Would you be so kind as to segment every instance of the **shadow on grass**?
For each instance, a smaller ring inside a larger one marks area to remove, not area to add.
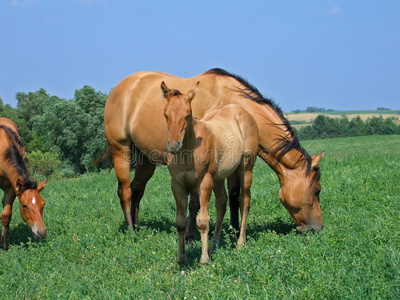
[[[293,222],[286,222],[281,219],[277,219],[270,222],[261,224],[247,224],[246,229],[246,236],[247,240],[251,239],[257,241],[262,233],[269,232],[273,232],[279,235],[286,235],[291,233],[296,227]],[[201,244],[199,231],[195,227],[195,236],[193,242],[187,242],[186,247],[187,260],[186,264],[178,266],[180,270],[187,270],[200,267],[199,261],[201,256]],[[163,232],[169,234],[175,234],[178,239],[175,225],[175,221],[165,217],[158,216],[157,219],[151,220],[146,220],[139,222],[138,231],[142,227],[151,229],[157,232]],[[238,233],[229,226],[227,222],[223,223],[220,242],[218,247],[227,247],[233,249],[237,247]],[[126,233],[128,230],[124,220],[119,227],[119,232]],[[210,224],[209,242],[211,242],[214,232],[215,223]]]
[[[260,233],[265,232],[273,232],[272,231],[279,235],[286,235],[290,233],[295,229],[296,229],[296,225],[291,221],[290,222],[286,222],[279,218],[277,219],[267,223],[261,224],[248,224],[246,228],[246,230],[247,236],[257,240],[260,234]]]
[[[289,234],[295,230],[296,228],[295,224],[291,222],[286,222],[280,219],[277,219],[270,222],[261,224],[247,224],[246,229],[246,238],[247,240],[251,239],[257,241],[262,233],[269,232],[273,232],[279,235],[285,235]],[[225,247],[229,246],[233,248],[237,247],[237,241],[239,236],[239,232],[235,230],[230,226],[224,224],[222,228],[223,232],[221,236],[220,245],[221,247]]]
[[[165,217],[160,217],[160,216],[156,218],[158,219],[140,221],[140,219],[137,228],[140,232],[140,227],[146,228],[150,228],[156,231],[163,232],[167,233],[176,232],[175,225],[175,220],[171,220]],[[119,227],[119,232],[121,232],[126,233],[128,230],[125,221],[123,221]]]
[[[23,223],[19,223],[18,225],[14,226],[11,225],[8,233],[7,240],[8,246],[23,245],[27,248],[31,242],[36,244],[37,241],[35,239],[30,229],[27,225]]]

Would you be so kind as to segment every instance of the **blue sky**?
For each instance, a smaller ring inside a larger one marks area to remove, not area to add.
[[[68,99],[73,98],[76,89],[89,85],[106,94],[125,77],[138,71],[151,70],[161,71],[184,77],[191,77],[214,67],[220,67],[246,78],[259,89],[262,94],[275,100],[285,112],[313,106],[342,110],[373,109],[381,106],[400,110],[400,1],[228,1],[216,0],[210,1],[56,0],[3,0],[0,5],[0,96],[5,104],[16,106],[15,96],[17,92],[34,92],[43,87],[49,94]]]

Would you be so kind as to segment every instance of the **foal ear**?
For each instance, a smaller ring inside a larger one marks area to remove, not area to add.
[[[188,98],[189,102],[191,102],[196,94],[198,89],[199,84],[199,80],[194,87],[188,92]]]
[[[321,160],[324,155],[325,150],[324,152],[323,150],[323,152],[320,153],[322,154],[316,155],[312,155],[312,168],[315,169],[319,167],[319,164]]]
[[[164,81],[162,81],[161,86],[161,90],[163,98],[164,98],[168,99],[170,95],[171,91],[166,85]]]
[[[46,179],[46,180],[42,182],[39,184],[37,189],[39,193],[42,191],[47,183],[48,179]]]

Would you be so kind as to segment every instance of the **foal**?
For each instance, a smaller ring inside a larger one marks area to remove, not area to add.
[[[8,250],[7,239],[12,213],[12,209],[15,198],[18,197],[20,205],[20,213],[22,218],[30,228],[35,238],[42,239],[46,236],[47,230],[43,220],[43,208],[45,203],[40,194],[47,182],[46,180],[39,184],[35,181],[30,179],[28,170],[25,161],[25,154],[21,137],[18,134],[18,130],[16,124],[8,118],[0,118],[0,187],[4,192],[2,201],[3,209],[1,217],[2,228],[0,246],[3,250]]]
[[[177,205],[176,224],[179,242],[178,255],[178,263],[186,263],[185,244],[185,234],[187,226],[186,214],[187,210],[188,195],[193,189],[198,193],[200,201],[200,212],[196,220],[201,235],[202,247],[201,264],[209,264],[208,245],[209,219],[208,210],[212,189],[215,193],[217,216],[213,241],[210,247],[210,254],[220,238],[221,227],[226,208],[227,198],[223,179],[234,180],[240,179],[241,191],[239,199],[242,218],[238,245],[239,249],[245,242],[245,227],[250,205],[250,188],[252,180],[252,171],[258,151],[258,128],[254,119],[245,109],[238,105],[232,104],[221,107],[211,108],[200,121],[192,117],[191,103],[197,91],[199,82],[185,95],[177,90],[169,89],[163,81],[161,87],[162,95],[167,101],[164,111],[169,133],[167,147],[169,153],[168,166],[172,179],[171,186]]]

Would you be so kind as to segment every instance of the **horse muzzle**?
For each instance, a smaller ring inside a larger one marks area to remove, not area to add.
[[[38,228],[35,226],[34,225],[31,229],[35,239],[40,240],[44,239],[45,238],[47,234],[47,230],[46,227],[42,228]]]
[[[304,234],[311,232],[312,233],[316,233],[322,231],[323,227],[323,225],[319,226],[313,225],[303,225],[305,224],[298,226],[297,225],[296,229],[299,233]]]
[[[175,141],[169,140],[167,144],[167,148],[169,153],[174,154],[178,154],[182,151],[183,143],[180,141]]]

